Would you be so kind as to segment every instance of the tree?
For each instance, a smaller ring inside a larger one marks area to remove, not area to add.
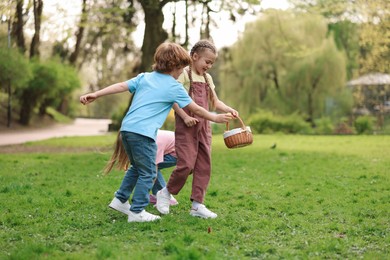
[[[24,87],[25,85],[32,76],[30,65],[28,60],[21,54],[17,50],[2,47],[0,50],[0,84],[1,88],[7,88],[8,98],[9,102],[8,107],[8,126],[10,126],[11,118],[11,102],[13,94],[17,91]]]
[[[40,53],[39,47],[40,45],[40,33],[42,16],[43,6],[43,0],[33,0],[33,4],[34,22],[34,29],[35,29],[33,38],[32,38],[30,50],[30,58],[35,57],[35,56],[39,57]]]
[[[290,0],[298,11],[314,13],[323,15],[328,21],[331,30],[335,28],[333,24],[343,24],[345,30],[334,35],[341,38],[336,42],[343,42],[344,47],[348,46],[352,49],[345,48],[348,58],[353,59],[348,62],[348,66],[352,65],[356,58],[359,65],[357,70],[353,73],[349,73],[349,79],[365,73],[376,72],[388,73],[390,69],[388,60],[390,59],[390,38],[386,36],[390,27],[390,2],[386,0]],[[355,51],[355,46],[357,40],[358,42],[358,52]],[[358,36],[358,41],[354,36]],[[352,37],[345,37],[347,35]]]
[[[51,63],[53,67],[55,67],[57,74],[56,85],[52,86],[54,89],[54,91],[48,91],[46,95],[42,99],[39,105],[39,114],[42,116],[46,114],[46,110],[49,106],[54,108],[61,113],[65,115],[70,115],[70,101],[72,98],[72,94],[75,89],[79,88],[81,83],[76,70],[74,67],[61,63],[54,59]]]
[[[359,44],[360,46],[360,57],[359,62],[360,66],[359,73],[360,75],[372,72],[390,73],[390,38],[388,34],[390,27],[390,2],[385,0],[357,0],[357,9],[359,14],[361,14],[362,20],[360,26]]]
[[[343,20],[334,23],[328,24],[329,34],[333,35],[336,45],[339,49],[344,51],[347,59],[346,64],[347,79],[349,80],[354,77],[357,72],[359,68],[359,33],[357,24],[347,20]]]
[[[299,16],[289,12],[270,11],[253,23],[248,25],[243,36],[231,49],[225,65],[221,72],[221,80],[224,87],[222,93],[223,99],[237,107],[242,114],[249,114],[254,112],[261,106],[283,114],[289,114],[296,111],[312,124],[315,118],[320,116],[323,111],[323,105],[327,96],[336,96],[335,92],[343,87],[345,81],[344,56],[336,47],[332,38],[327,38],[327,31],[326,22],[318,16],[300,14]]]
[[[81,17],[78,30],[76,34],[76,42],[74,50],[70,56],[69,59],[69,63],[74,66],[75,66],[76,62],[80,52],[81,44],[83,39],[85,27],[86,27],[87,17],[88,13],[87,12],[87,1],[85,0],[83,0],[82,4],[82,8]]]
[[[76,72],[74,69],[62,64],[53,58],[52,60],[43,61],[33,60],[32,62],[33,78],[28,83],[23,90],[18,93],[20,100],[21,107],[20,114],[20,123],[24,125],[29,125],[31,120],[32,113],[35,108],[39,108],[40,116],[44,115],[48,106],[57,106],[57,108],[65,101],[70,98],[70,95],[73,90],[80,87],[80,83]]]
[[[284,82],[284,86],[283,90],[286,97],[288,96],[288,102],[290,111],[295,109],[306,116],[306,120],[314,126],[314,120],[320,117],[324,114],[326,98],[333,97],[337,97],[343,89],[345,78],[344,64],[345,62],[343,55],[338,51],[332,38],[324,39],[316,51],[304,57],[293,65],[287,74]]]
[[[17,0],[16,3],[15,22],[14,20],[13,27],[12,25],[13,30],[12,34],[16,40],[17,47],[22,51],[20,52],[25,53],[26,50],[24,32],[23,30],[24,26],[24,17],[25,15],[23,11],[23,5],[24,1],[22,0]]]
[[[139,1],[142,7],[145,15],[145,29],[143,43],[141,48],[142,54],[142,58],[140,66],[138,71],[149,71],[153,62],[153,56],[156,48],[163,42],[168,38],[168,34],[162,27],[164,20],[163,8],[170,0],[147,0],[145,1]]]

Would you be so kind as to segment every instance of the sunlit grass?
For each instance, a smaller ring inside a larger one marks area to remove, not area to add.
[[[53,138],[45,140],[39,141],[29,142],[24,145],[28,146],[39,146],[62,147],[98,147],[96,148],[112,147],[116,139],[116,133],[110,133],[110,134],[99,136],[85,136],[69,137]]]
[[[0,218],[0,259],[217,259],[267,259],[294,258],[303,259],[346,258],[385,259],[389,256],[390,210],[390,157],[389,136],[287,136],[281,135],[255,136],[254,144],[245,148],[229,150],[224,146],[222,136],[216,134],[213,145],[213,173],[205,204],[219,215],[214,221],[189,217],[191,178],[180,194],[176,196],[180,204],[158,223],[128,223],[125,216],[111,210],[107,206],[121,182],[123,173],[116,171],[107,176],[102,175],[101,170],[109,156],[110,152],[66,153],[0,154],[0,196],[2,211]],[[86,147],[90,145],[98,148],[111,147],[116,135],[98,137],[62,138],[28,144],[33,147],[52,146]],[[158,213],[151,205],[146,209],[153,213]],[[167,179],[170,170],[163,172]],[[269,149],[275,142],[277,148]]]

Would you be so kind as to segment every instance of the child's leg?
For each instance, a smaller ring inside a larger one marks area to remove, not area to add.
[[[115,197],[117,198],[123,203],[129,200],[131,194],[134,188],[138,178],[138,173],[137,169],[138,168],[133,165],[131,165],[129,169],[126,172],[119,189],[115,192]],[[133,160],[132,150],[128,147],[127,148],[128,143],[127,143],[125,135],[128,133],[122,131],[120,136],[122,140],[121,144],[125,150],[129,161],[132,162]]]
[[[167,184],[167,188],[169,192],[174,195],[178,194],[185,184],[188,177],[192,172],[196,160],[197,154],[197,142],[195,132],[196,126],[190,127],[183,131],[179,131],[176,124],[175,141],[175,147],[177,158],[177,164],[175,169],[171,174]]]
[[[155,160],[156,156],[157,146],[154,140],[150,138],[140,135],[133,133],[123,132],[123,144],[127,153],[132,164],[132,168],[138,173],[138,177],[134,183],[135,179],[133,178],[129,180],[130,182],[129,187],[134,187],[134,191],[132,199],[131,207],[131,211],[136,212],[141,212],[149,203],[149,191],[152,187],[154,178],[156,178],[156,167]]]
[[[115,192],[115,197],[117,198],[123,203],[130,199],[130,194],[131,194],[137,181],[138,177],[138,173],[136,169],[136,167],[131,166],[126,172],[121,184],[120,188]]]
[[[166,183],[162,174],[160,170],[158,170],[157,173],[157,178],[153,186],[152,190],[152,194],[155,195],[156,195],[157,192],[166,186]]]
[[[166,186],[166,183],[162,174],[160,170],[163,169],[171,167],[176,165],[177,160],[176,157],[173,156],[169,154],[165,154],[167,155],[164,155],[164,161],[158,164],[157,178],[156,181],[153,186],[152,190],[152,194],[155,195],[156,195],[157,192]]]
[[[191,200],[201,203],[203,203],[205,196],[209,183],[211,175],[211,132],[206,130],[199,132],[199,138],[197,159],[195,163],[193,174],[192,187]],[[207,130],[207,125],[204,126]]]

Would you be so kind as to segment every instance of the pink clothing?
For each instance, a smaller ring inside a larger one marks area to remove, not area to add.
[[[175,148],[175,135],[173,131],[159,130],[158,131],[156,144],[157,142],[157,144],[156,165],[164,161],[164,155],[169,154],[175,157],[176,157]]]

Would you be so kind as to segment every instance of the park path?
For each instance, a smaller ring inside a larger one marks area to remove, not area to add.
[[[72,124],[61,124],[50,126],[46,128],[32,129],[14,129],[10,130],[6,129],[0,131],[0,146],[19,144],[25,143],[26,142],[43,140],[51,138],[59,137],[72,136],[86,136],[103,135],[108,133],[108,126],[112,121],[108,119],[94,119],[76,118]]]

